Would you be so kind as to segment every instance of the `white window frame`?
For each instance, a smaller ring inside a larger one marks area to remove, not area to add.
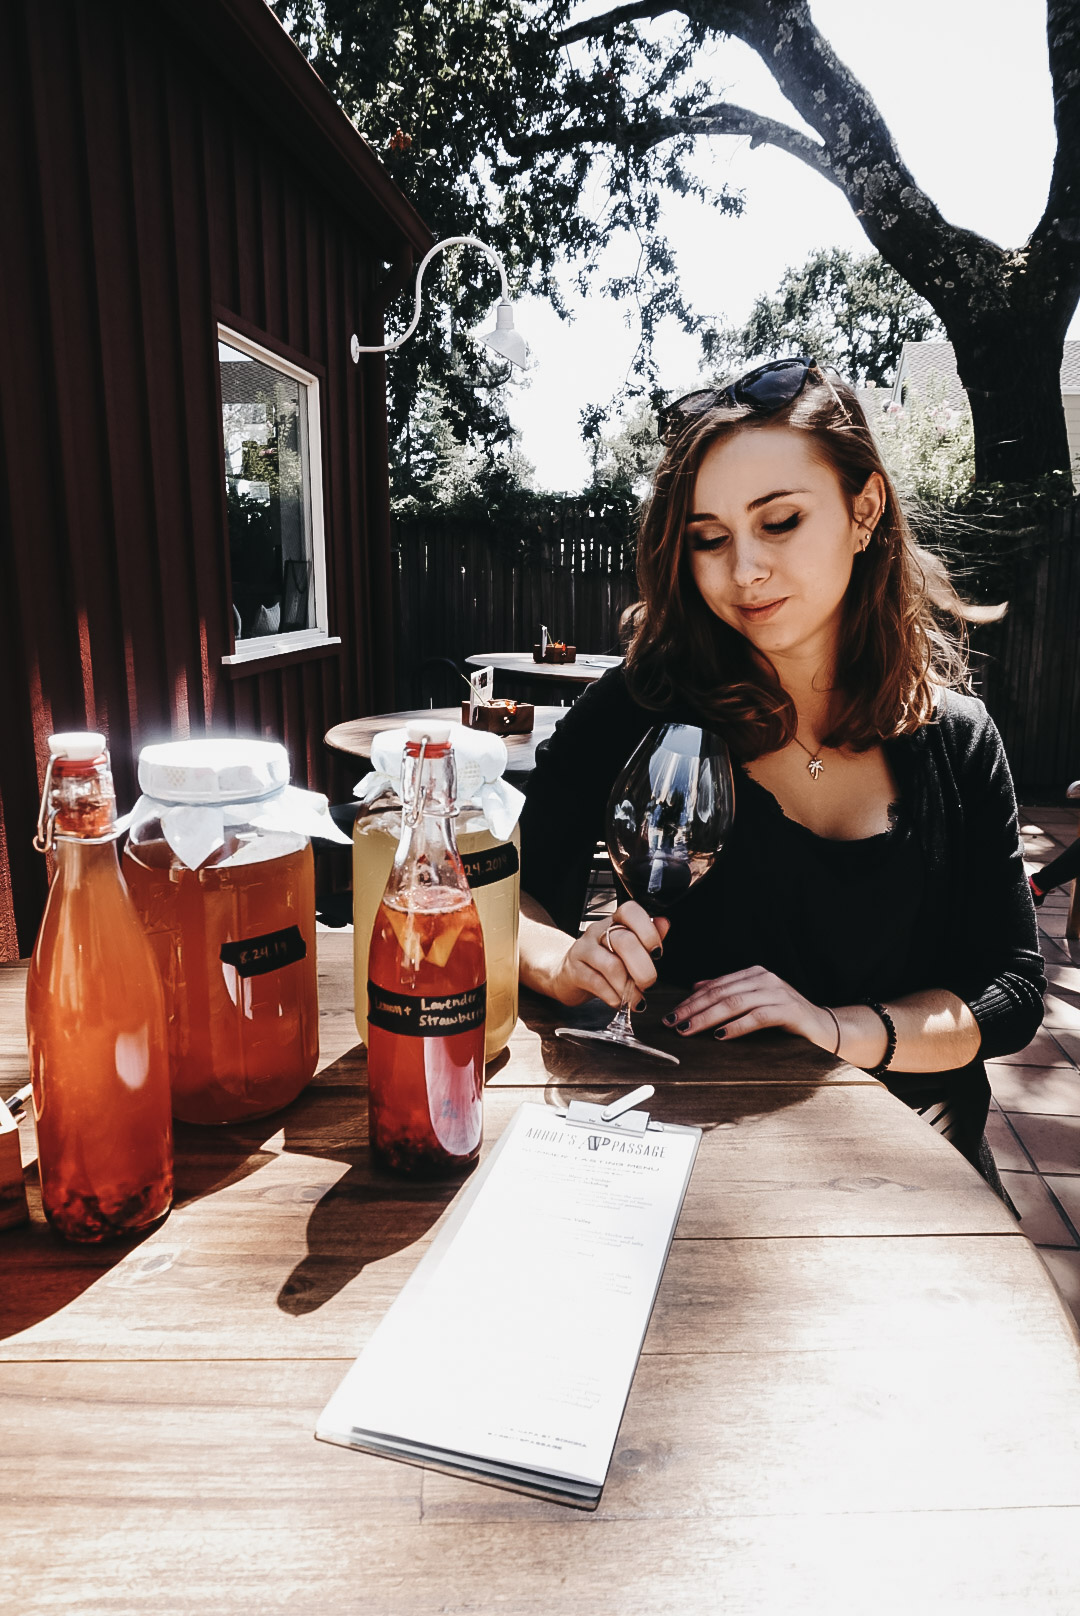
[[[312,594],[315,622],[313,627],[234,641],[234,653],[223,655],[222,665],[246,664],[292,652],[341,644],[340,637],[329,634],[321,440],[320,392],[319,378],[220,322],[217,327],[218,339],[259,362],[300,383],[304,390],[305,409],[300,412],[301,456],[306,465],[306,536],[312,565]],[[223,403],[219,392],[219,409]]]

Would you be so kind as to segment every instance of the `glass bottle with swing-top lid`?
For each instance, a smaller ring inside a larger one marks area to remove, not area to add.
[[[174,1188],[167,1035],[162,989],[154,958],[117,862],[115,798],[105,738],[97,732],[52,735],[35,847],[55,854],[55,871],[28,972],[26,1014],[43,1209],[50,1224],[65,1238],[89,1243],[144,1229],[169,1212]]]
[[[517,821],[525,798],[503,778],[508,759],[506,744],[498,735],[444,723],[453,755],[456,783],[454,836],[480,920],[488,969],[485,1061],[491,1061],[507,1045],[517,1020],[520,834]],[[353,901],[356,1022],[361,1039],[368,1043],[367,992],[369,946],[374,924],[402,832],[402,777],[409,731],[401,727],[377,733],[371,745],[372,772],[355,787],[362,806],[354,826]]]
[[[405,750],[402,823],[399,843],[373,926],[368,959],[367,1001],[370,1141],[377,1158],[392,1169],[431,1174],[469,1165],[479,1153],[482,1134],[486,985],[485,948],[478,914],[455,842],[455,772],[448,725],[433,723],[410,725]]]

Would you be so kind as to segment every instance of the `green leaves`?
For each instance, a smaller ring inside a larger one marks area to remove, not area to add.
[[[709,87],[688,80],[700,31],[676,16],[661,27],[621,24],[599,43],[561,49],[554,38],[570,9],[565,0],[546,8],[511,0],[277,0],[272,8],[438,238],[474,233],[497,249],[508,266],[512,296],[531,290],[565,313],[557,272],[573,264],[580,289],[596,290],[600,257],[611,240],[628,232],[642,244],[637,270],[609,278],[601,290],[636,309],[642,338],[632,369],[640,386],[656,385],[650,345],[659,319],[671,314],[692,332],[703,324],[679,293],[673,255],[659,228],[661,195],[666,190],[733,211],[740,200],[704,186],[687,165],[694,137],[678,133],[655,144],[664,116],[701,103]],[[455,440],[492,459],[508,456],[513,436],[501,395],[483,384],[484,360],[463,333],[481,323],[498,294],[497,275],[467,247],[436,260],[425,276],[424,309],[418,331],[388,365],[392,460],[415,466],[419,417],[438,405]],[[411,290],[388,310],[387,331],[399,330],[411,312]]]
[[[701,336],[708,359],[737,364],[745,354],[807,348],[857,382],[885,382],[894,371],[903,341],[937,335],[941,327],[907,281],[931,298],[957,348],[1004,316],[1029,318],[1042,346],[1067,323],[1080,289],[1075,200],[1079,142],[1072,0],[1049,0],[1049,54],[1060,140],[1046,212],[1027,247],[1017,254],[948,223],[910,175],[872,98],[815,28],[807,0],[689,0],[586,8],[572,0],[273,0],[273,8],[438,238],[476,233],[504,256],[515,295],[531,290],[565,313],[559,273],[572,264],[579,290],[595,294],[605,248],[620,236],[640,243],[637,265],[598,287],[628,307],[641,332],[624,399],[658,388],[651,341],[665,315]],[[761,299],[743,328],[710,332],[681,295],[674,256],[662,232],[663,196],[694,196],[704,207],[737,213],[742,199],[703,182],[690,158],[700,141],[734,136],[785,151],[840,188],[873,241],[907,279],[878,257],[824,251],[784,277],[775,297]],[[411,464],[408,439],[417,412],[439,400],[454,440],[507,465],[513,435],[500,392],[484,384],[481,355],[461,334],[487,313],[498,289],[488,266],[463,256],[434,267],[419,331],[388,367],[393,458]],[[814,135],[731,103],[705,77],[708,42],[729,35],[753,49]],[[1007,435],[977,424],[983,474],[1029,463],[1037,473],[1061,457],[1065,427],[1052,440],[1020,421]],[[601,405],[582,419],[586,436],[597,433],[612,410]],[[390,314],[389,328],[410,301],[407,292]]]
[[[837,247],[814,252],[803,265],[786,270],[774,296],[758,298],[745,325],[716,333],[708,344],[709,357],[723,368],[735,368],[758,357],[804,352],[831,366],[855,385],[891,386],[904,342],[936,339],[944,333],[932,309],[879,254],[857,255]]]

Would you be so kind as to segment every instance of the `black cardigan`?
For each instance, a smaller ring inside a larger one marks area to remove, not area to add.
[[[884,743],[921,861],[922,883],[915,935],[917,965],[875,985],[874,996],[884,998],[930,987],[949,989],[969,1004],[981,1031],[980,1060],[1016,1051],[1030,1041],[1042,1019],[1045,982],[1032,900],[1024,872],[1013,785],[1000,737],[981,700],[954,692],[942,694],[934,722],[906,737]],[[687,714],[659,714],[639,707],[628,693],[622,668],[612,670],[577,699],[548,741],[539,745],[522,818],[522,888],[539,901],[562,929],[576,936],[595,843],[603,838],[606,803],[616,777],[651,724]],[[738,858],[738,842],[733,835],[717,862]],[[722,909],[712,922],[718,931],[739,919]],[[862,960],[859,939],[852,937],[852,968]],[[758,963],[777,970],[776,963],[766,957],[734,963]],[[792,986],[804,993],[809,985],[789,976]],[[852,1002],[864,996],[864,990],[835,1002]],[[704,901],[711,875],[698,891]],[[739,819],[739,789],[736,785],[736,826]]]

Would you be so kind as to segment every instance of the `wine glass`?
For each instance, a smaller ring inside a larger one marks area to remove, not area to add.
[[[734,786],[728,747],[716,733],[688,724],[665,723],[654,726],[636,749],[612,789],[607,808],[606,840],[612,864],[631,896],[653,916],[666,915],[711,868],[734,821]],[[556,1036],[611,1043],[678,1065],[678,1057],[637,1039],[631,1023],[630,1006],[640,990],[630,978],[619,1010],[605,1029],[556,1028]]]

